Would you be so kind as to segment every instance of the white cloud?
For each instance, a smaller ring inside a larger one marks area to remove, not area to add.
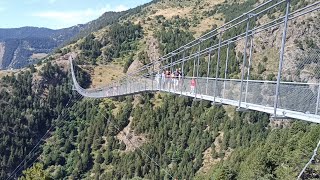
[[[118,7],[113,8],[109,5],[104,6],[106,7],[94,9],[90,8],[83,10],[63,11],[46,11],[34,13],[33,12],[32,16],[36,17],[53,21],[55,21],[54,23],[56,24],[54,28],[59,28],[71,26],[88,22],[97,18],[107,11],[117,11],[117,12],[126,10],[128,9],[126,6],[122,5],[116,6]],[[49,0],[52,1],[57,1],[55,0]]]
[[[119,12],[124,11],[128,9],[129,8],[124,5],[120,5],[116,7],[115,10],[117,12]]]

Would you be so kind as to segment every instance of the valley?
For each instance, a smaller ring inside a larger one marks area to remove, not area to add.
[[[108,98],[95,99],[83,97],[74,89],[70,71],[69,56],[78,57],[73,61],[77,80],[83,88],[102,88],[148,64],[156,61],[161,57],[248,11],[265,1],[253,0],[233,1],[187,0],[189,1],[155,0],[140,6],[121,12],[106,12],[101,17],[86,24],[61,30],[53,30],[29,27],[11,30],[0,30],[0,75],[0,179],[17,178],[22,180],[33,179],[129,179],[133,180],[152,179],[244,179],[295,179],[309,160],[320,137],[320,128],[319,124],[293,119],[272,119],[270,114],[254,111],[239,111],[233,106],[212,105],[210,101],[202,100],[161,92],[151,93],[145,92],[131,95]],[[318,83],[320,44],[318,10],[288,23],[288,31],[283,76],[282,80],[309,83]],[[256,80],[275,81],[280,53],[281,26],[254,35],[250,78]],[[230,43],[229,65],[225,67],[227,52],[227,47],[221,48],[221,65],[218,74],[221,78],[228,67],[228,79],[240,79],[242,71],[250,69],[243,62],[244,39]],[[265,16],[257,16],[251,28],[277,18],[284,14],[284,6],[267,11]],[[303,174],[303,179],[317,179],[320,175],[320,158],[318,154]],[[206,77],[208,60],[207,56],[199,56],[199,73],[201,77]],[[226,39],[245,32],[246,25],[226,32],[222,38]],[[217,52],[213,52],[209,76],[215,77],[218,58]],[[183,75],[193,77],[193,61],[186,61]],[[315,2],[292,0],[291,8],[294,10]],[[219,43],[218,35],[201,45],[203,49]],[[266,96],[273,92],[257,88],[257,92]],[[293,97],[282,96],[281,103]],[[190,48],[189,54],[197,52],[197,48]],[[172,60],[177,60],[183,56],[178,55]],[[311,97],[317,90],[310,90]],[[163,64],[159,64],[155,69],[160,69]],[[240,90],[233,88],[230,93]],[[297,102],[303,105],[310,102]],[[302,96],[310,97],[298,91]],[[250,54],[249,45],[246,53]]]

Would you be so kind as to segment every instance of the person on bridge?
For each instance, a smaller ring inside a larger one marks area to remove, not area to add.
[[[166,71],[166,78],[167,90],[170,90],[171,80],[171,75],[170,71]]]
[[[160,71],[158,71],[155,77],[155,78],[157,85],[157,89],[161,88],[160,87],[161,76],[159,72]]]
[[[179,84],[179,71],[177,68],[176,71],[174,73],[174,78],[175,76],[174,81],[174,90],[176,90]]]
[[[182,80],[183,77],[182,72],[180,67],[178,70],[178,86],[180,89],[181,91],[182,89],[183,81],[182,83],[183,79]]]
[[[191,83],[190,90],[191,88],[191,94],[195,94],[195,90],[196,82],[194,78],[192,78]]]
[[[175,90],[175,72],[171,72],[171,88],[174,92]]]
[[[162,71],[164,72],[161,74],[161,83],[163,90],[165,88],[166,76],[166,71]]]

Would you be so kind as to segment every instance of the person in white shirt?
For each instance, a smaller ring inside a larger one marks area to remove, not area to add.
[[[160,71],[158,71],[155,77],[155,78],[157,85],[157,89],[161,88],[160,87],[161,76],[159,72]]]
[[[161,74],[161,82],[162,88],[165,88],[166,76],[166,71],[162,71],[164,72]]]

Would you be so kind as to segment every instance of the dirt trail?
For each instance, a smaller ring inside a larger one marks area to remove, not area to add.
[[[233,150],[229,148],[225,151],[224,149],[223,151],[225,154],[223,158],[221,159],[220,157],[214,159],[212,156],[212,149],[210,146],[203,154],[203,162],[202,166],[198,171],[197,173],[208,173],[212,166],[220,162],[222,159],[225,160],[230,156]],[[219,140],[222,142],[224,135],[224,133],[222,132],[218,132],[220,133],[218,137],[217,136],[214,142],[216,152],[220,152],[221,148],[221,143],[220,145]]]
[[[152,36],[149,36],[147,39],[147,43],[148,49],[147,53],[149,58],[151,62],[157,61],[160,57],[159,46],[158,40]],[[158,64],[153,68],[158,69],[160,68],[160,64]]]

